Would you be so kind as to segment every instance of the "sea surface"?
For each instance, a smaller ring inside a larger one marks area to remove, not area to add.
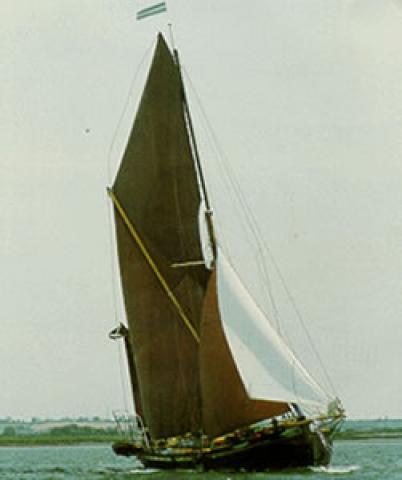
[[[63,446],[41,447],[0,447],[0,480],[71,480],[75,479],[98,480],[124,480],[128,479],[141,480],[251,480],[316,480],[336,478],[357,480],[361,479],[370,480],[378,479],[385,480],[402,480],[402,439],[369,440],[341,440],[335,442],[332,465],[327,469],[322,468],[308,469],[278,473],[229,473],[179,471],[171,472],[142,469],[140,464],[133,458],[124,458],[115,456],[108,445]]]

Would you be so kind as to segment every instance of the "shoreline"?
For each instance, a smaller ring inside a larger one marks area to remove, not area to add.
[[[117,441],[121,441],[121,437],[105,438],[61,438],[55,439],[34,437],[21,437],[17,438],[0,439],[0,447],[49,447],[84,446],[111,445]],[[354,432],[349,434],[342,433],[337,435],[334,439],[334,443],[339,442],[348,441],[352,442],[357,441],[384,440],[402,440],[402,432],[394,433],[372,433]]]
[[[0,448],[25,448],[29,447],[30,448],[53,447],[66,447],[89,446],[101,446],[110,445],[110,449],[113,442],[103,441],[78,441],[80,442],[73,441],[75,442],[57,443],[26,443],[0,443]]]
[[[49,438],[49,436],[42,435],[34,436],[36,435],[28,436],[17,435],[16,437],[12,438],[0,438],[0,447],[16,447],[20,446],[24,447],[31,446],[67,446],[82,445],[111,444],[117,441],[121,441],[121,436],[99,436],[77,437],[67,437]]]

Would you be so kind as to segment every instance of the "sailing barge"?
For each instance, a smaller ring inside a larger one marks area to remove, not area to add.
[[[284,342],[258,307],[232,267],[215,236],[212,212],[204,179],[177,51],[171,51],[160,33],[151,66],[131,133],[113,185],[108,191],[113,204],[120,271],[128,327],[121,325],[109,334],[113,338],[124,338],[135,406],[137,436],[114,445],[115,452],[122,455],[135,455],[146,467],[262,470],[313,465],[326,465],[330,462],[332,436],[343,415],[337,400],[327,410],[328,398]],[[213,259],[207,265],[200,240],[199,213],[201,202],[204,206],[204,219]]]

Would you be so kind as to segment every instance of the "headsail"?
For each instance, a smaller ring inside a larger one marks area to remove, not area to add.
[[[315,381],[272,326],[260,308],[258,307],[223,253],[219,251],[218,274],[219,305],[224,330],[244,383],[250,396],[254,398],[268,398],[275,400],[301,404],[308,408],[322,411],[327,405],[329,398],[319,384]]]
[[[131,134],[113,188],[114,193],[178,302],[197,331],[208,272],[203,265],[174,268],[170,265],[202,259],[197,216],[200,202],[196,176],[183,113],[181,82],[177,67],[163,37],[159,35],[153,60]],[[120,266],[125,304],[139,387],[139,396],[144,419],[153,437],[166,437],[200,429],[200,395],[198,377],[198,344],[180,319],[177,310],[161,287],[150,266],[131,236],[120,215],[115,213]]]
[[[200,360],[201,372],[201,386],[204,430],[209,434],[218,435],[239,427],[288,412],[292,403],[302,405],[306,412],[324,413],[328,402],[326,394],[310,375],[276,332],[262,312],[256,305],[225,257],[222,251],[218,252],[216,270],[211,277],[206,295],[201,326]]]

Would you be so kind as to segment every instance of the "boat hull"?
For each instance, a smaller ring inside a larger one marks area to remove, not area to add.
[[[149,452],[140,453],[136,455],[146,468],[171,469],[190,468],[208,470],[240,470],[253,471],[280,470],[290,468],[300,468],[309,466],[328,465],[330,461],[332,447],[330,441],[321,434],[311,431],[306,427],[293,432],[289,432],[285,435],[279,435],[273,438],[258,440],[251,443],[234,445],[230,448],[215,449],[190,455]]]

